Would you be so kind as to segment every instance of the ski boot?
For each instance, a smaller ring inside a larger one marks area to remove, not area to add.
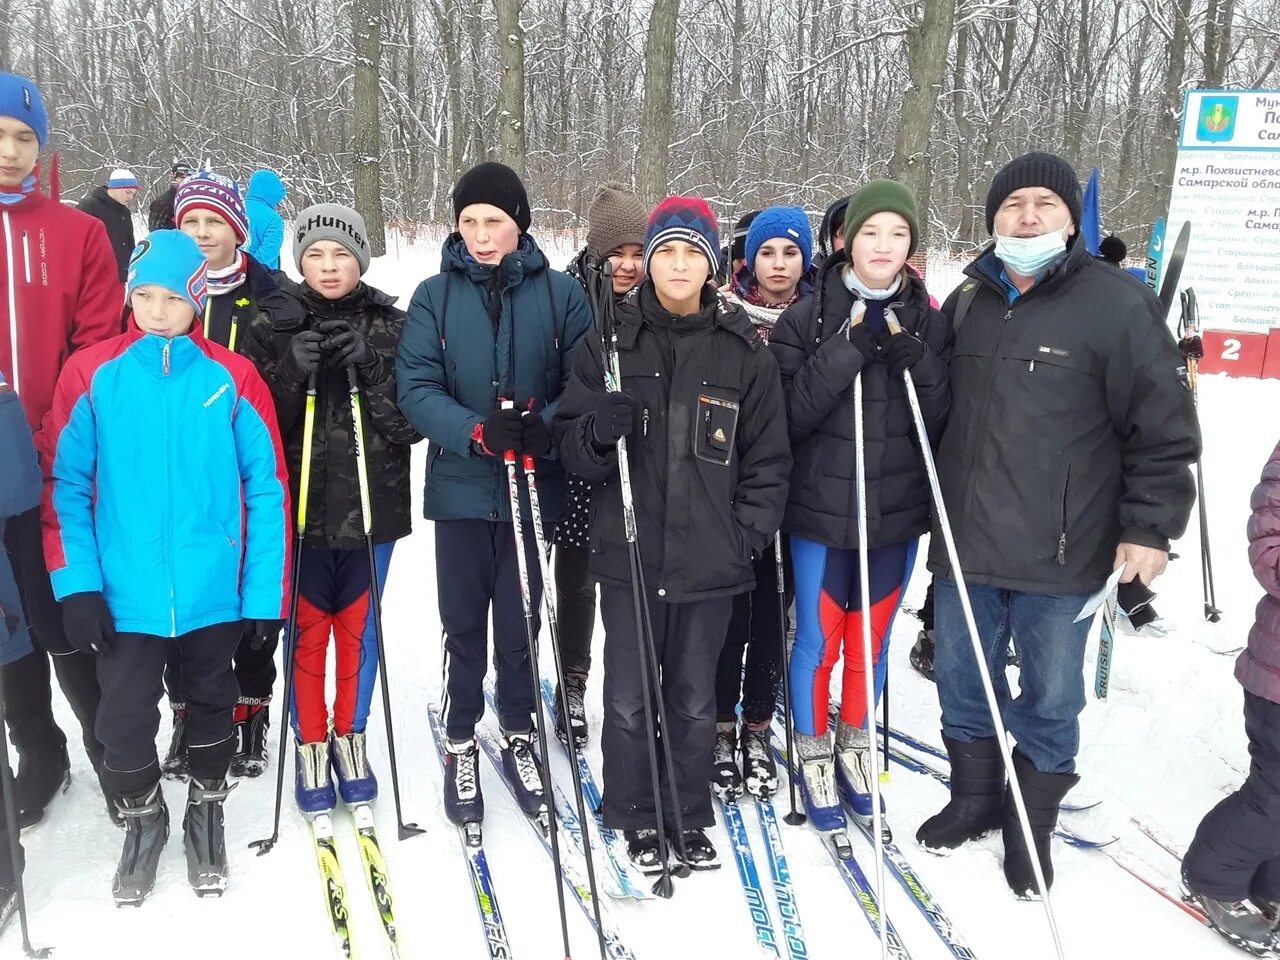
[[[1280,902],[1269,900],[1259,896],[1250,896],[1249,901],[1270,924],[1275,931],[1280,935]]]
[[[550,825],[544,821],[548,813],[539,756],[536,749],[536,734],[530,731],[519,733],[504,732],[501,742],[502,771],[522,811],[529,817],[538,821],[545,833]]]
[[[640,873],[647,876],[655,875],[662,872],[662,865],[658,840],[658,831],[654,829],[641,829],[639,830],[624,830],[623,835],[626,842],[628,858]]]
[[[332,768],[337,776],[339,792],[344,803],[349,808],[360,805],[368,805],[378,798],[378,786],[376,778],[367,761],[365,732],[361,731],[339,736],[334,734],[330,739],[330,755]]]
[[[265,703],[241,703],[236,706],[234,714],[236,741],[236,750],[230,765],[230,774],[237,777],[256,778],[265,771],[268,763],[267,735],[269,728],[269,705]]]
[[[146,794],[134,797],[122,797],[118,799],[120,812],[126,823],[126,834],[120,859],[113,879],[112,892],[117,906],[140,906],[150,894],[154,886],[160,856],[169,835],[169,813],[162,794],[160,784],[156,783]]]
[[[932,629],[921,629],[916,642],[909,653],[909,662],[914,669],[929,680],[936,683],[936,679],[934,671],[934,658],[935,654],[934,633]]]
[[[484,816],[484,806],[478,770],[479,746],[473,737],[464,741],[445,740],[445,776],[444,803],[446,815],[451,822],[465,830],[468,845],[477,846],[481,843],[480,825]]]
[[[323,741],[296,744],[295,757],[295,797],[300,811],[309,819],[331,813],[336,804],[336,796],[330,773],[329,749],[327,739]]]
[[[713,777],[711,783],[712,792],[723,802],[730,803],[736,802],[743,794],[743,775],[739,768],[737,758],[737,721],[717,722],[713,758]]]
[[[839,721],[835,740],[836,774],[840,790],[856,817],[865,824],[871,825],[874,819],[872,801],[872,777],[876,776],[872,768],[872,754],[866,729]],[[880,799],[882,827],[886,843],[892,842],[890,831],[883,819],[886,814],[883,795]]]
[[[815,736],[803,734],[796,731],[795,736],[796,751],[800,762],[802,795],[807,814],[815,830],[825,835],[841,860],[852,858],[852,848],[846,832],[847,823],[836,788],[834,758],[830,737],[826,734]]]
[[[15,779],[19,829],[25,829],[42,821],[48,806],[59,793],[66,793],[70,784],[70,766],[66,743],[53,750],[29,751],[20,754],[19,770]]]
[[[1251,903],[1243,901],[1221,901],[1198,893],[1189,885],[1185,870],[1181,876],[1186,899],[1204,912],[1210,927],[1237,947],[1265,957],[1278,946],[1274,925],[1261,913],[1256,911]]]
[[[668,837],[668,843],[677,860],[686,865],[693,871],[706,871],[719,869],[721,865],[717,852],[703,829],[699,828],[685,829],[679,837],[673,831]]]
[[[189,774],[185,725],[186,709],[184,704],[172,704],[172,732],[169,748],[161,766],[163,776],[167,779],[185,781]]]
[[[938,855],[984,836],[998,828],[1002,823],[1005,788],[1005,776],[1002,756],[996,738],[984,738],[969,743],[953,740],[943,735],[943,742],[950,760],[951,776],[951,799],[942,810],[924,822],[915,836],[923,849]]]
[[[219,896],[226,890],[229,873],[225,844],[223,803],[235,785],[228,786],[226,779],[203,781],[193,776],[190,780],[186,812],[183,822],[185,848],[189,882],[198,897]]]
[[[1075,774],[1039,772],[1025,756],[1015,749],[1013,753],[1014,764],[1028,816],[1035,848],[1047,887],[1052,888],[1054,875],[1051,853],[1053,833],[1057,825],[1060,802],[1080,778]],[[1003,806],[1004,873],[1010,889],[1020,899],[1034,899],[1039,895],[1032,864],[1016,809],[1012,780],[1006,788]]]
[[[585,705],[587,675],[580,673],[566,673],[563,690],[568,702],[568,729],[573,735],[575,747],[582,748],[588,743],[589,733]],[[561,703],[561,690],[557,688],[555,700],[555,732],[558,739],[567,746],[568,738]]]
[[[747,792],[762,800],[769,800],[777,790],[779,782],[777,766],[770,746],[770,729],[767,721],[763,726],[744,725],[741,741],[741,747],[743,755],[744,777]]]

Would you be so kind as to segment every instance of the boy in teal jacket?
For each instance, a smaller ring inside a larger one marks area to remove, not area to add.
[[[230,659],[246,633],[264,642],[280,630],[287,611],[290,525],[287,475],[270,394],[251,362],[206,339],[197,318],[205,302],[206,264],[193,239],[178,231],[162,231],[141,242],[131,259],[127,290],[134,323],[128,333],[75,353],[61,373],[42,435],[48,475],[43,506],[45,557],[68,631],[85,653],[95,653],[102,694],[95,731],[105,747],[103,778],[126,822],[127,835],[112,889],[118,903],[137,905],[150,893],[169,826],[155,747],[164,665],[172,644],[181,656],[191,778],[184,825],[189,880],[198,895],[219,895],[227,883],[222,806],[234,743],[231,714],[239,693]]]

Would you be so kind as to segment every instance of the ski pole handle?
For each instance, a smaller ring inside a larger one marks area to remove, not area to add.
[[[503,454],[504,463],[514,465],[516,462],[516,456],[514,450],[506,450]],[[514,409],[514,400],[504,398],[500,402],[500,408],[504,410],[509,410]]]

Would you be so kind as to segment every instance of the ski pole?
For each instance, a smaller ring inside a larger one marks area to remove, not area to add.
[[[515,451],[507,449],[502,456],[505,464],[518,576],[524,618],[530,673],[530,681],[535,705],[539,700],[537,675],[538,647],[522,523]],[[545,802],[548,812],[548,835],[551,848],[564,956],[568,960],[571,956],[564,890],[561,881],[561,859],[558,834],[558,825],[553,804],[545,800],[552,792],[545,719],[542,710],[535,707],[534,716],[541,753],[540,762]],[[503,409],[510,409],[513,405],[509,399],[502,402]]]
[[[674,892],[673,876],[688,877],[691,868],[682,862],[673,870],[670,864],[661,791],[656,742],[663,709],[661,698],[656,699],[660,718],[655,722],[654,689],[657,685],[656,672],[649,669],[656,660],[639,544],[625,437],[618,440],[616,451],[632,587],[633,610],[639,641],[641,694],[644,702],[646,735],[661,872],[652,889],[656,896],[670,898]],[[608,338],[605,350],[605,385],[608,390],[620,390],[622,383],[618,353],[616,322],[613,318],[612,287],[612,266],[607,260],[602,266],[601,302]],[[678,840],[683,842],[676,784],[669,771],[669,781]],[[669,768],[672,762],[671,751],[664,750]]]
[[[16,901],[24,950],[29,958],[48,958],[53,951],[49,947],[33,948],[29,933],[29,924],[23,876],[23,859],[21,853],[17,815],[15,780],[9,761],[9,744],[4,722],[0,722],[0,789],[3,793],[3,812],[8,844],[8,855],[14,876]],[[0,683],[0,716],[4,715],[3,683]],[[0,667],[0,676],[4,675],[4,667]],[[35,655],[43,656],[42,652]]]
[[[1026,805],[1013,761],[1012,753],[994,690],[989,667],[982,648],[970,599],[959,560],[958,553],[929,440],[913,379],[909,369],[903,371],[905,387],[940,529],[943,537],[949,563],[954,578],[997,741],[1009,779],[1019,822],[1058,958],[1065,960],[1064,950],[1030,823]],[[891,308],[886,310],[886,325],[892,334],[902,331]],[[1002,645],[1000,656],[1005,657],[1005,649]]]
[[[890,778],[890,736],[891,736],[889,703],[890,689],[889,681],[890,667],[887,657],[886,658],[884,686],[882,696],[883,725],[884,733],[883,769],[880,775],[881,782],[887,782]]]
[[[789,668],[790,652],[788,647],[785,590],[785,573],[780,530],[774,538],[776,584],[778,597],[780,641],[782,649],[782,684],[787,777],[789,785],[790,812],[783,817],[786,823],[794,826],[803,824],[806,820],[805,814],[799,811],[796,804],[796,781],[794,768],[793,727],[791,706]]]
[[[287,713],[292,708],[293,658],[296,645],[302,552],[307,516],[308,495],[312,458],[317,387],[317,374],[313,371],[307,380],[303,430],[303,439],[291,581],[288,620],[285,631],[283,656],[284,676],[284,709]],[[277,777],[274,807],[273,831],[270,837],[250,842],[250,848],[256,848],[259,856],[269,853],[278,840],[282,805],[285,754],[287,746],[289,724],[287,716],[281,721],[277,755]]]
[[[858,563],[866,710],[865,722],[869,746],[872,750],[876,742],[875,721],[875,662],[872,642],[867,511],[867,499],[863,397],[864,386],[861,370],[854,381],[854,425],[858,539]],[[873,842],[876,860],[876,892],[880,907],[877,919],[882,959],[889,960],[888,926],[888,906],[886,896],[884,842],[880,784],[879,777],[869,770],[872,810]]]
[[[380,590],[372,534],[373,522],[365,448],[361,394],[356,370],[353,364],[347,368],[351,411],[354,430],[356,464],[361,506],[363,533],[368,559],[370,582],[369,600],[372,611],[378,660],[378,671],[382,697],[394,802],[398,825],[398,835],[401,840],[426,832],[415,823],[406,823],[403,817],[394,735],[381,607]]]
[[[537,491],[535,458],[526,454],[521,458],[530,502],[530,515],[543,585],[543,603],[545,608],[562,715],[568,717],[568,695],[565,685],[558,630],[558,619],[554,578],[549,557],[549,548],[544,531],[539,496]],[[588,886],[591,898],[601,960],[606,960],[607,950],[589,832],[586,828],[588,819],[581,787],[578,747],[571,731],[566,741],[579,821],[583,826],[582,837],[586,862]],[[535,660],[530,664],[536,676],[540,671]],[[552,789],[548,770],[548,791]],[[535,690],[535,704],[539,701]]]
[[[1179,347],[1183,355],[1186,368],[1186,386],[1191,392],[1198,425],[1198,362],[1203,356],[1203,343],[1200,334],[1197,299],[1193,288],[1187,288],[1180,293],[1181,317],[1179,323]],[[1221,620],[1221,612],[1217,607],[1214,587],[1209,533],[1201,457],[1196,459],[1196,481],[1201,553],[1202,583],[1205,620],[1215,624]]]

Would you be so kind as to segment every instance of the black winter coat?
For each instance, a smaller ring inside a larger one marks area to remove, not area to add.
[[[643,282],[616,307],[618,350],[624,390],[640,405],[640,421],[627,443],[641,554],[648,588],[671,604],[737,594],[754,588],[753,555],[761,554],[781,524],[791,460],[786,434],[781,386],[774,361],[744,312],[706,288],[701,313],[676,318],[660,307],[650,281]],[[576,354],[571,377],[555,419],[565,468],[592,483],[591,570],[596,580],[618,586],[631,584],[615,446],[602,450],[593,442],[594,405],[605,389],[600,334],[593,330]]]
[[[857,298],[841,280],[847,257],[842,250],[824,262],[815,294],[790,307],[775,325],[769,345],[778,363],[786,397],[789,432],[795,461],[783,531],[842,550],[859,547],[856,502],[853,381],[862,374],[867,486],[868,544],[873,547],[904,542],[928,532],[931,507],[930,492],[903,380],[891,377],[887,364],[874,360],[869,363],[843,333]],[[951,345],[950,321],[931,305],[923,281],[912,273],[890,306],[905,331],[925,343],[925,355],[911,371],[930,439],[935,445],[947,418],[950,400],[947,371]]]
[[[171,186],[165,191],[156,196],[151,203],[148,210],[148,229],[152,231],[177,228],[173,221],[175,210],[176,187]]]
[[[296,296],[291,296],[278,282],[275,276],[251,256],[246,255],[247,261],[246,275],[243,283],[235,289],[216,296],[208,296],[203,318],[205,334],[208,338],[238,353],[244,353],[243,344],[247,330],[259,315],[266,314],[271,321],[280,324],[296,324],[301,321],[304,311]]]
[[[93,216],[104,224],[117,262],[120,282],[124,282],[127,277],[129,260],[135,245],[133,220],[129,208],[110,197],[105,186],[100,186],[78,203],[78,209]]]
[[[952,411],[937,457],[940,479],[966,580],[1006,589],[1046,593],[1092,593],[1105,583],[1120,541],[1162,549],[1184,532],[1196,493],[1188,465],[1199,456],[1200,438],[1191,396],[1179,378],[1184,362],[1164,322],[1159,300],[1138,280],[1090,257],[1078,240],[1058,266],[1010,306],[1000,276],[1002,265],[989,247],[965,270],[969,279],[948,299],[943,311],[953,317],[962,291],[978,285],[956,334],[951,367]],[[928,567],[937,574],[951,574],[941,536],[933,536]]]
[[[356,368],[360,387],[366,459],[373,520],[372,538],[376,544],[406,537],[411,529],[410,445],[422,439],[397,407],[394,368],[395,356],[405,317],[390,295],[361,283],[350,295],[331,302],[305,285],[291,286],[290,294],[302,308],[301,315],[273,323],[260,313],[249,327],[244,353],[255,362],[271,390],[289,470],[292,502],[298,504],[306,399],[306,382],[291,379],[279,365],[293,335],[329,319],[344,319],[365,336],[375,359]],[[363,548],[363,521],[357,475],[353,412],[346,369],[324,369],[319,373],[307,514],[304,542],[309,546],[345,549]]]

